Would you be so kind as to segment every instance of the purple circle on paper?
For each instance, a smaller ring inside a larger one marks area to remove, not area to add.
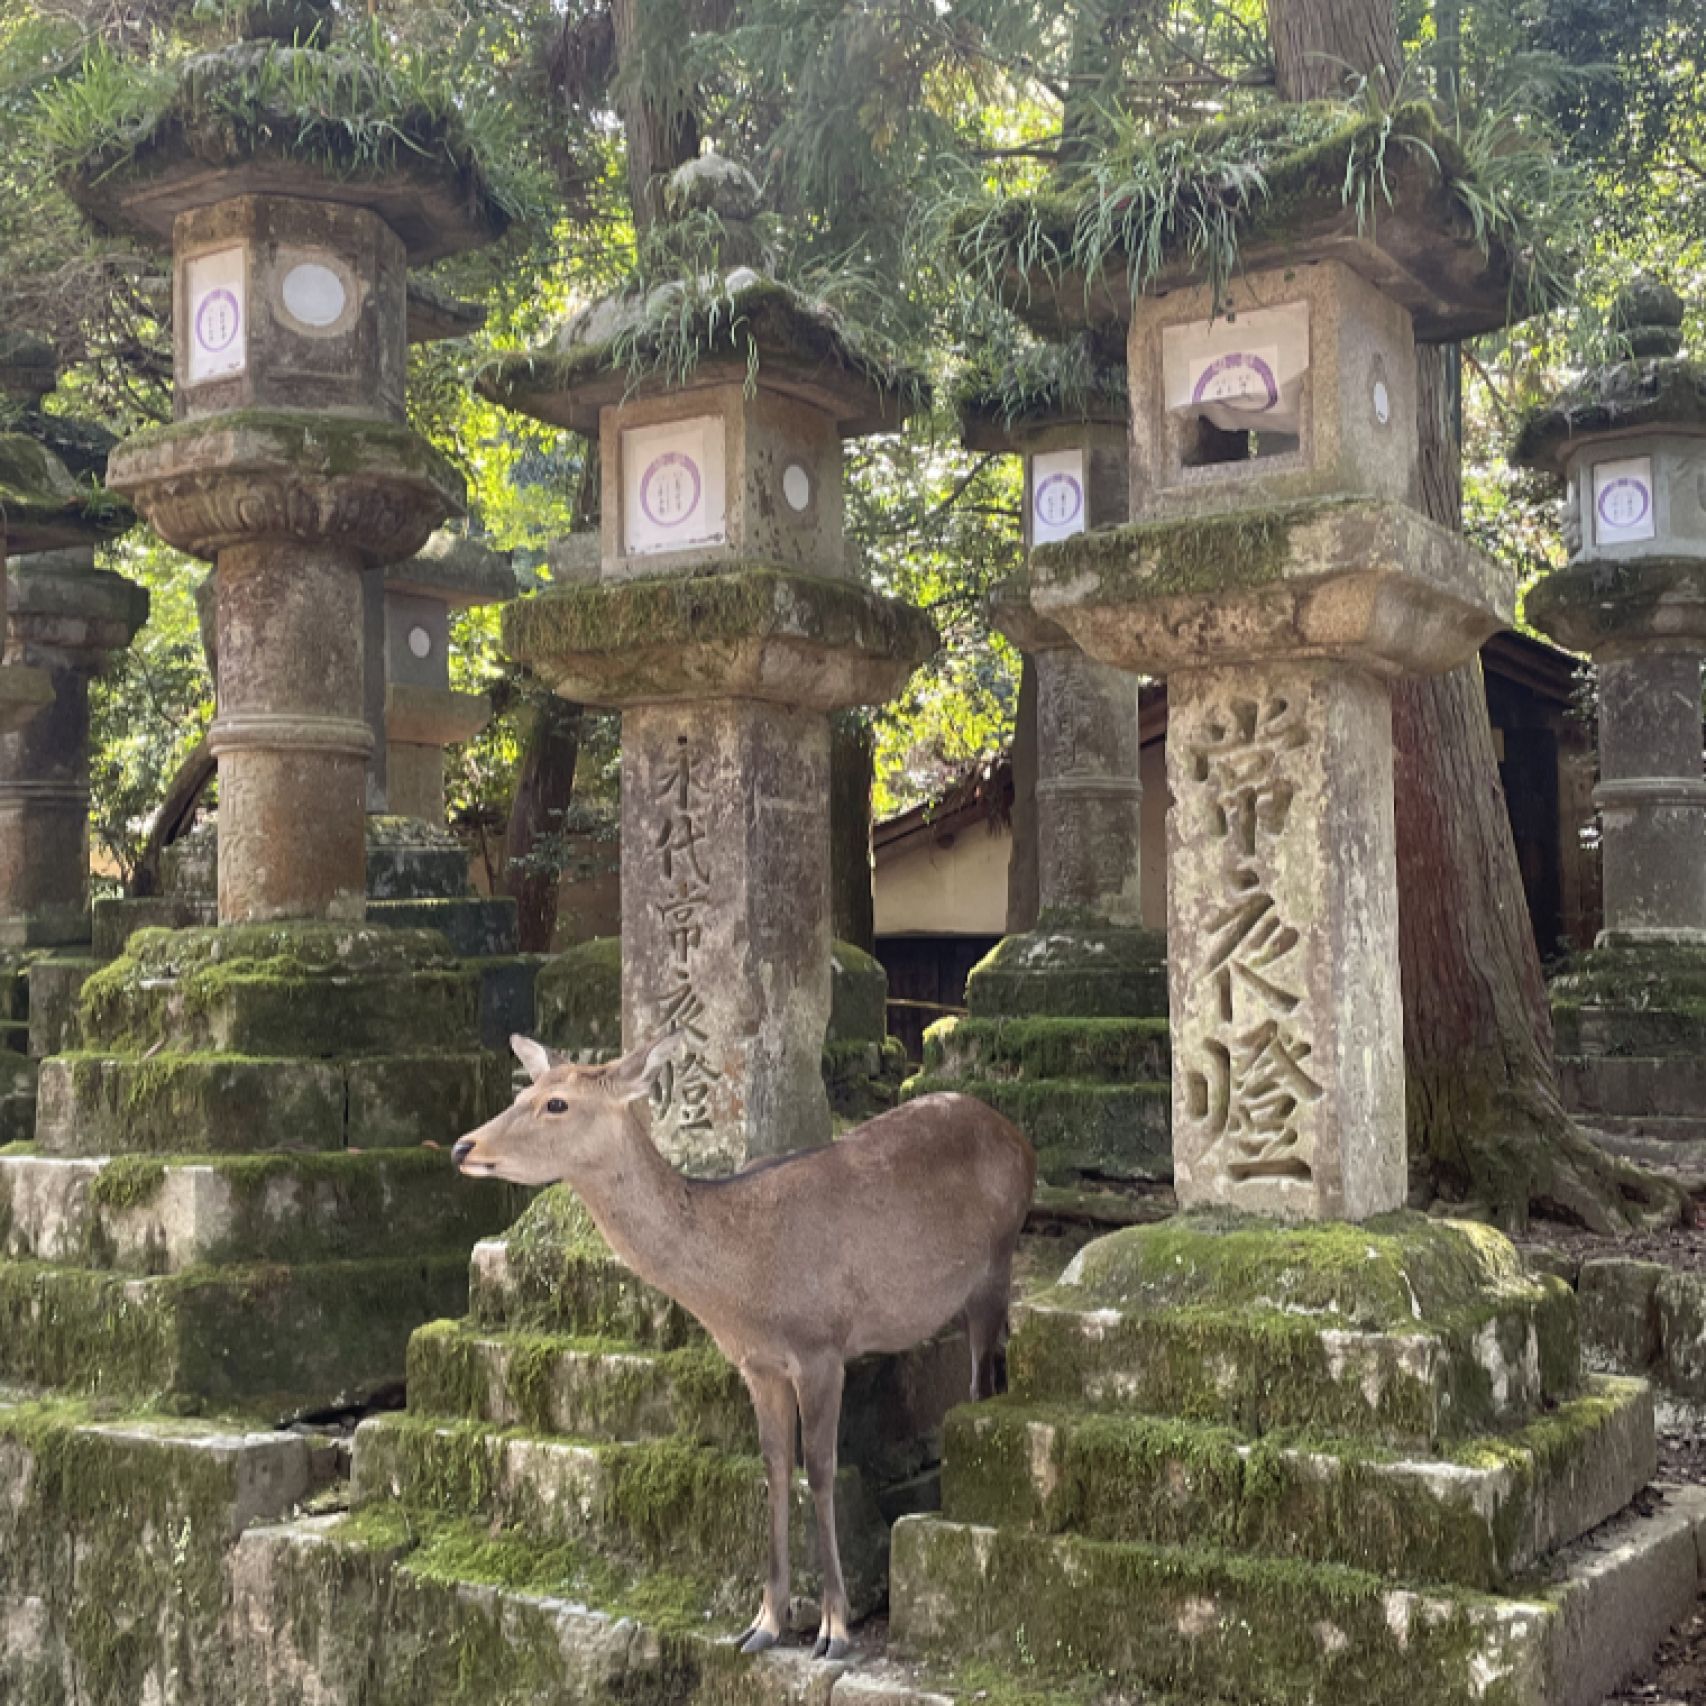
[[[640,483],[640,500],[643,513],[654,525],[667,528],[681,525],[697,510],[702,491],[702,482],[697,464],[686,453],[668,452],[654,459],[645,469]],[[691,487],[684,495],[683,482]],[[678,478],[667,478],[678,470]]]
[[[1277,405],[1279,390],[1273,370],[1261,356],[1246,352],[1234,351],[1213,360],[1204,370],[1193,389],[1192,403],[1222,402],[1232,407],[1251,412],[1263,412]],[[1209,387],[1228,375],[1247,375],[1261,386],[1260,393],[1247,388],[1241,376],[1237,382],[1238,388],[1224,394],[1208,396]]]
[[[229,289],[218,288],[208,294],[198,306],[195,321],[195,335],[200,346],[211,353],[217,353],[229,347],[237,336],[240,326],[240,310],[236,297]]]
[[[1068,526],[1077,519],[1083,509],[1083,492],[1080,482],[1072,475],[1062,472],[1057,472],[1046,477],[1037,488],[1034,498],[1034,511],[1038,519],[1050,526]]]
[[[1621,476],[1607,483],[1598,495],[1596,505],[1599,517],[1607,526],[1622,529],[1638,526],[1646,519],[1651,507],[1651,495],[1646,482],[1631,476]]]

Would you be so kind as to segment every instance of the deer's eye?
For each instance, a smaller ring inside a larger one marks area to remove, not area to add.
[[[546,1111],[551,1114],[565,1114],[568,1110],[568,1103],[562,1098],[551,1098],[546,1105]]]

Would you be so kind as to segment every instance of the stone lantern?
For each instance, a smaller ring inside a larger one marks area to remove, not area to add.
[[[383,747],[375,751],[377,786],[369,792],[374,808],[441,827],[445,818],[445,747],[473,739],[490,720],[491,706],[486,695],[454,692],[449,676],[449,628],[451,611],[509,600],[516,592],[515,574],[506,558],[456,534],[440,533],[433,536],[418,554],[386,570],[378,618],[379,636],[370,635],[369,656],[382,655]]]
[[[856,577],[843,533],[841,440],[898,426],[906,407],[901,387],[856,349],[827,313],[747,267],[670,287],[648,300],[603,303],[569,325],[552,349],[504,361],[481,382],[484,392],[512,407],[599,438],[604,489],[598,577],[509,607],[504,645],[564,696],[622,710],[622,1026],[627,1044],[672,1027],[690,1039],[657,1131],[677,1161],[723,1171],[752,1156],[826,1141],[831,1124],[820,1070],[831,985],[828,813],[829,711],[888,699],[935,644],[930,623],[913,609],[872,595]],[[707,295],[708,348],[689,374],[630,376],[619,352],[647,349],[648,325],[700,291]],[[750,177],[710,158],[683,168],[677,183],[712,189],[737,231],[757,196]]]
[[[362,916],[366,765],[374,737],[363,716],[362,570],[414,554],[442,519],[461,510],[459,477],[404,421],[407,268],[492,240],[503,224],[464,148],[397,146],[382,169],[351,174],[323,155],[299,119],[230,138],[230,159],[212,165],[196,142],[222,99],[261,99],[266,66],[308,76],[337,73],[322,21],[311,46],[286,47],[270,37],[303,35],[303,14],[328,7],[249,8],[257,38],[188,61],[176,98],[180,116],[116,170],[86,169],[71,192],[95,221],[172,247],[174,291],[174,424],[136,434],[114,453],[110,477],[169,543],[216,563],[220,711],[209,738],[221,768],[220,920],[227,922]]]
[[[31,1058],[32,972],[44,951],[84,941],[89,931],[89,681],[128,642],[147,615],[148,594],[120,576],[94,568],[92,546],[131,525],[131,512],[97,487],[111,438],[97,428],[42,412],[37,405],[56,382],[55,354],[47,342],[20,334],[0,334],[0,598],[4,605],[4,665],[0,665],[0,1051],[0,1143],[30,1139],[35,1125],[36,1065]]]
[[[1382,1706],[1400,1691],[1465,1703],[1499,1691],[1537,1706],[1582,1706],[1607,1694],[1696,1602],[1699,1559],[1684,1540],[1706,1505],[1691,1498],[1661,1533],[1635,1499],[1656,1469],[1650,1393],[1583,1374],[1573,1291],[1536,1273],[1493,1228],[1407,1213],[1390,696],[1394,679],[1460,666],[1513,608],[1511,578],[1418,510],[1417,345],[1500,326],[1523,292],[1515,258],[1465,217],[1450,187],[1474,169],[1423,107],[1367,119],[1290,107],[1174,140],[1173,158],[1214,160],[1197,192],[1223,209],[1234,141],[1264,188],[1237,222],[1237,263],[1207,282],[1188,216],[1166,227],[1160,253],[1112,257],[1102,278],[1028,281],[1061,314],[1105,303],[1129,321],[1133,522],[1035,549],[1031,603],[1096,659],[1168,679],[1168,938],[1177,1216],[1098,1237],[1016,1311],[1007,1397],[947,1418],[941,1515],[902,1517],[891,1534],[890,1634],[903,1657],[1001,1664],[1021,1627],[1039,1673],[1182,1700],[1325,1699]],[[1381,149],[1378,212],[1363,216],[1341,186]],[[1595,1592],[1611,1557],[1632,1591],[1615,1605]]]
[[[41,1061],[33,1154],[0,1158],[0,1186],[15,1207],[6,1252],[33,1261],[33,1324],[0,1337],[0,1379],[277,1418],[348,1402],[401,1377],[408,1332],[463,1305],[471,1242],[507,1219],[500,1193],[450,1189],[441,1149],[508,1099],[508,1068],[481,1046],[479,978],[438,931],[366,922],[367,763],[376,740],[365,709],[364,577],[412,555],[462,502],[459,478],[403,420],[409,267],[493,239],[505,220],[447,107],[394,101],[392,86],[360,47],[328,46],[324,0],[279,0],[242,9],[247,38],[178,63],[156,128],[87,152],[65,173],[69,192],[94,222],[172,251],[174,421],[136,434],[112,452],[108,477],[168,542],[215,564],[218,926],[138,929],[83,988],[68,1049]],[[313,116],[318,89],[365,139],[357,158]],[[90,1181],[143,1155],[144,1188],[107,1200]],[[75,1357],[54,1321],[84,1321]]]
[[[1613,333],[1627,346],[1627,358],[1589,369],[1570,389],[1528,415],[1513,446],[1512,461],[1562,478],[1567,563],[1543,577],[1527,595],[1527,617],[1559,644],[1592,656],[1597,679],[1603,918],[1595,952],[1579,959],[1553,985],[1566,1090],[1589,1117],[1700,1140],[1698,1056],[1706,1036],[1690,1013],[1706,980],[1706,780],[1702,776],[1701,659],[1706,653],[1706,365],[1682,353],[1683,300],[1654,278],[1639,278],[1621,293],[1613,307]],[[1648,1158],[1681,1155],[1662,1144]]]
[[[1142,926],[1140,741],[1136,676],[1089,656],[1060,624],[1033,608],[1028,575],[1002,585],[989,602],[990,623],[1023,653],[1034,671],[1036,742],[1035,819],[1038,907],[1036,927],[1004,938],[966,979],[967,1018],[941,1020],[925,1038],[925,1071],[912,1092],[959,1088],[977,1094],[1013,1118],[1039,1147],[1045,1177],[1164,1178],[1169,1169],[1164,938]],[[1048,350],[1049,371],[1027,377],[1017,412],[1006,384],[969,383],[958,397],[963,443],[971,449],[1023,457],[1023,539],[1026,550],[1127,521],[1129,461],[1124,371],[1100,367],[1077,345]],[[1013,1048],[1019,1019],[1034,1053]]]

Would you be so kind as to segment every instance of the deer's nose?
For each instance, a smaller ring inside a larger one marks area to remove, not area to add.
[[[470,1138],[463,1138],[454,1145],[451,1153],[454,1165],[460,1167],[474,1146],[474,1140]]]

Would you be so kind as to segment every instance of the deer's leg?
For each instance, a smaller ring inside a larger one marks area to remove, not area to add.
[[[767,1484],[770,1531],[769,1568],[761,1610],[754,1622],[735,1640],[743,1653],[756,1654],[776,1644],[785,1629],[790,1597],[790,1509],[796,1433],[796,1396],[786,1375],[776,1370],[743,1367],[742,1372],[754,1403]]]
[[[814,1500],[822,1578],[822,1619],[813,1657],[838,1661],[847,1654],[849,1604],[840,1563],[835,1511],[838,1437],[845,1369],[839,1357],[826,1357],[807,1364],[796,1378],[806,1468]]]
[[[1007,1337],[1011,1284],[1010,1259],[997,1264],[968,1300],[964,1311],[972,1363],[971,1398],[976,1401],[996,1396],[1006,1388],[1005,1346]]]

